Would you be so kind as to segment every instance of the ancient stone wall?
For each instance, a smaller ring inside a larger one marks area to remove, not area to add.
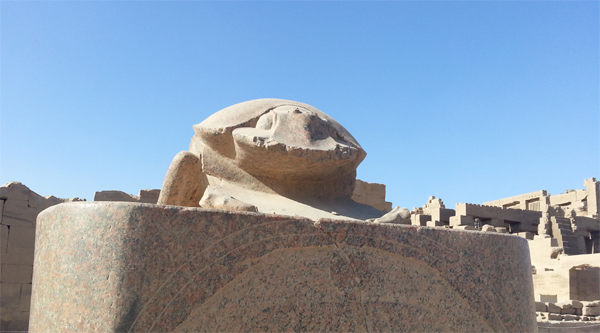
[[[19,182],[11,182],[0,187],[0,228],[1,233],[0,248],[0,282],[1,306],[0,315],[1,321],[0,330],[4,331],[11,330],[27,330],[29,318],[29,312],[32,284],[32,276],[35,242],[36,220],[38,214],[43,210],[51,206],[65,202],[80,201],[86,201],[78,198],[64,199],[55,197],[51,195],[43,197]],[[100,191],[95,194],[95,201],[123,201],[149,203],[156,203],[160,190],[140,190],[138,197],[119,191]]]
[[[95,192],[94,201],[109,201],[130,202],[151,203],[155,204],[158,200],[160,194],[160,190],[156,189],[144,189],[139,192],[138,197],[121,191],[112,190]]]
[[[598,219],[600,208],[600,182],[593,178],[589,178],[584,180],[585,189],[572,190],[568,190],[564,193],[553,195],[548,194],[545,190],[538,191],[486,202],[482,205],[514,209],[544,211],[544,207],[546,203],[546,198],[548,199],[547,204],[559,207],[566,212],[574,210],[577,216],[583,216]]]
[[[11,182],[0,187],[0,226],[1,230],[0,253],[0,263],[1,267],[0,280],[1,307],[0,311],[1,317],[0,330],[27,330],[32,284],[32,274],[34,255],[34,247],[37,215],[46,208],[59,203],[71,201],[82,201],[78,198],[68,199],[63,199],[52,196],[43,197],[32,191],[26,186],[18,182]]]
[[[424,206],[417,208],[413,208],[413,212],[411,214],[411,224],[415,225],[436,227],[439,226],[448,226],[451,217],[455,215],[455,210],[446,208],[441,199],[434,196],[430,196],[427,202]]]
[[[572,300],[590,301],[600,299],[600,253],[571,255],[565,252],[571,252],[572,248],[564,247],[569,244],[556,238],[536,236],[528,240],[534,274],[533,273],[534,292],[537,301],[556,301],[560,302]]]
[[[568,300],[570,301],[558,302],[536,302],[536,311],[538,322],[567,321],[572,322],[576,321],[589,322],[600,322],[600,300],[590,301]]]
[[[473,225],[475,218],[479,219],[482,224],[489,224],[495,227],[507,227],[510,233],[531,232],[537,232],[537,226],[541,217],[541,212],[528,210],[514,209],[465,203],[460,203],[456,205],[456,215],[450,218],[450,225],[454,226],[469,225]]]
[[[539,203],[544,200],[541,199],[549,194],[544,190],[523,194],[501,199],[491,201],[483,203],[483,205],[517,209],[528,210],[534,210],[539,211],[540,207]]]
[[[371,206],[381,211],[388,212],[392,209],[392,203],[385,201],[386,192],[386,188],[384,184],[372,183],[365,182],[361,180],[357,179],[356,184],[352,198],[355,202],[366,204]]]

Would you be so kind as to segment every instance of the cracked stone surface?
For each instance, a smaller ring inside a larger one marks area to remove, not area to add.
[[[30,326],[31,332],[70,331],[143,332],[154,331],[209,332],[270,331],[507,331],[536,332],[536,319],[527,242],[520,237],[502,234],[327,219],[314,220],[280,215],[134,203],[94,202],[61,204],[46,210],[39,215]]]

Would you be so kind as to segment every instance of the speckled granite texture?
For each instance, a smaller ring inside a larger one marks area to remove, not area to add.
[[[56,332],[271,331],[458,331],[531,332],[537,331],[528,246],[525,239],[509,235],[397,225],[377,225],[364,222],[323,220],[316,223],[307,219],[256,213],[231,213],[223,211],[136,203],[92,202],[62,204],[45,210],[38,218],[30,328],[31,332]]]

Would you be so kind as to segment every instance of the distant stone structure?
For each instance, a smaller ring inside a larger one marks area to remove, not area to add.
[[[440,200],[431,196],[425,206],[413,209],[411,219],[413,225],[425,225],[459,229],[476,230],[475,224],[479,224],[482,231],[516,234],[528,240],[533,268],[534,290],[538,304],[538,317],[539,321],[593,321],[600,320],[600,316],[596,314],[600,298],[600,222],[599,213],[600,198],[599,183],[594,177],[584,180],[585,189],[569,190],[562,194],[552,195],[543,190],[492,201],[482,204],[458,203],[455,210],[445,209]],[[576,305],[569,308],[571,302]]]
[[[450,218],[455,214],[455,211],[451,209],[446,209],[446,208],[442,200],[434,196],[430,196],[428,201],[423,207],[419,208],[414,208],[413,213],[411,217],[411,223],[414,225],[426,226],[435,227],[440,226],[449,225]]]
[[[78,198],[63,199],[52,196],[43,197],[32,191],[26,186],[18,182],[10,182],[0,187],[0,228],[1,233],[0,248],[0,293],[1,297],[0,312],[0,331],[25,331],[28,327],[32,281],[32,275],[34,256],[34,245],[37,215],[43,210],[49,207],[60,203],[78,201],[84,201]]]
[[[507,208],[516,208],[524,210],[540,211],[544,211],[546,206],[558,207],[564,212],[574,210],[577,216],[583,216],[595,219],[598,219],[598,215],[600,210],[600,199],[599,182],[594,178],[589,178],[584,181],[585,189],[575,190],[568,190],[564,193],[556,195],[549,195],[545,190],[515,196],[483,203],[485,205]]]
[[[530,251],[535,273],[533,277],[536,299],[540,302],[567,302],[586,301],[591,302],[600,300],[600,219],[599,214],[600,196],[599,183],[594,177],[584,180],[585,189],[569,190],[562,194],[550,195],[544,190],[489,202],[485,204],[501,207],[509,211],[515,209],[538,213],[541,215],[538,221],[531,219],[527,221],[517,220],[519,226],[526,225],[528,233],[526,237],[529,241]],[[561,314],[550,311],[553,318],[558,318]],[[573,315],[563,311],[561,315]],[[591,309],[589,313],[595,313]]]
[[[352,196],[352,200],[364,204],[369,205],[383,212],[388,212],[392,210],[392,203],[385,201],[386,193],[386,186],[383,184],[374,183],[370,183],[357,179],[355,188]]]
[[[149,203],[156,204],[158,200],[160,194],[160,190],[156,189],[144,189],[139,192],[138,196],[131,195],[121,191],[113,190],[108,190],[96,192],[94,196],[94,201],[109,201],[132,202]]]

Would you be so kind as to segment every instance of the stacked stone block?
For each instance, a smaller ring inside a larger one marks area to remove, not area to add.
[[[14,331],[27,330],[28,326],[30,301],[31,296],[36,220],[37,215],[46,208],[67,201],[78,201],[82,199],[62,199],[51,196],[43,197],[32,191],[24,185],[18,182],[11,182],[0,187],[0,226],[1,230],[0,249],[0,330],[5,331]]]
[[[456,215],[449,218],[450,225],[454,227],[458,226],[473,225],[475,218],[479,218],[483,223],[492,225],[494,227],[510,227],[510,233],[531,232],[529,233],[537,232],[537,227],[542,212],[527,210],[513,209],[466,203],[458,203],[456,206]]]
[[[564,254],[571,255],[585,254],[585,248],[582,249],[581,245],[578,242],[578,237],[574,233],[572,229],[572,224],[568,218],[555,217],[551,217],[552,225],[552,232],[554,236],[563,247]]]
[[[449,225],[450,218],[455,215],[455,210],[446,208],[442,200],[434,196],[430,196],[427,202],[424,206],[418,208],[414,207],[411,216],[411,224],[414,225],[437,227]]]
[[[538,322],[543,321],[600,321],[600,301],[588,301],[590,302],[583,301],[572,300],[558,303],[546,302],[536,302],[536,310]]]
[[[386,212],[391,211],[392,207],[392,203],[385,201],[386,190],[386,186],[384,184],[372,183],[365,182],[357,179],[355,188],[353,194],[352,199],[357,202],[369,205],[381,211]]]
[[[131,202],[149,203],[156,204],[161,191],[157,189],[144,189],[139,192],[138,196],[131,195],[122,191],[111,190],[105,191],[99,191],[95,193],[94,197],[94,201],[108,201]]]

